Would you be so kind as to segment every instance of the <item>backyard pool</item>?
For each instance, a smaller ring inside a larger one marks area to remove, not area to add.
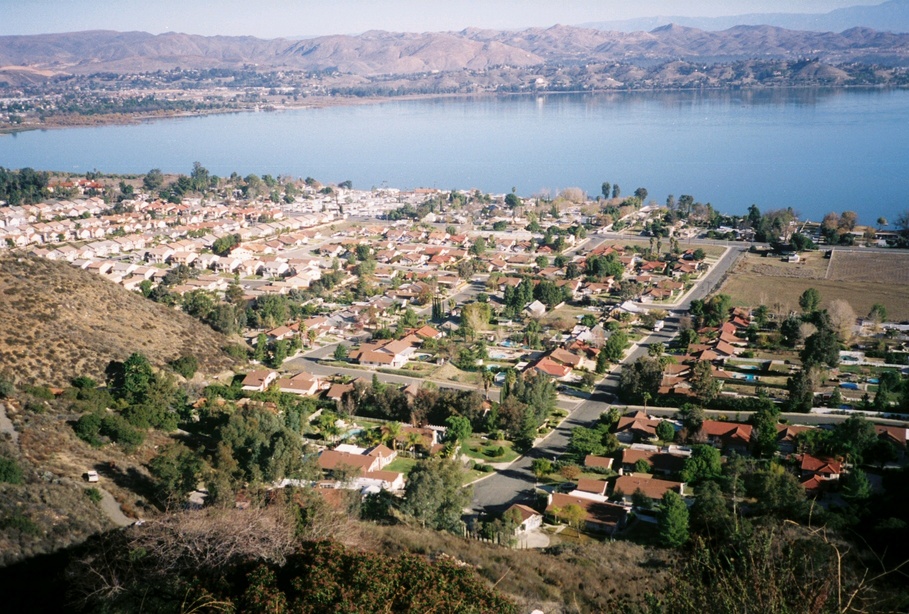
[[[840,386],[842,388],[852,390],[859,390],[859,388],[858,384],[849,382],[845,382],[847,383],[841,383]]]
[[[736,374],[733,376],[737,379],[746,381],[751,382],[755,382],[759,381],[759,377],[755,375],[747,374]]]

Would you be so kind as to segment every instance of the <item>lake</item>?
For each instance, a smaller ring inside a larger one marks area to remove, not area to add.
[[[806,218],[817,220],[829,211],[856,210],[860,222],[873,223],[881,214],[891,221],[906,208],[909,191],[909,90],[831,90],[798,90],[581,94],[430,99],[272,112],[246,113],[162,120],[134,125],[57,129],[0,136],[0,166],[77,172],[142,173],[156,167],[168,172],[189,172],[195,160],[216,174],[286,174],[334,183],[350,179],[357,189],[383,186],[474,189],[501,194],[515,188],[522,196],[577,186],[596,196],[603,181],[620,184],[623,195],[645,186],[651,199],[663,203],[668,195],[688,194],[727,213],[743,213],[752,202],[763,210],[791,206]]]

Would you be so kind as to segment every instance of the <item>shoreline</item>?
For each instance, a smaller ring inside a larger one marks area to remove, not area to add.
[[[268,105],[264,110],[254,106],[243,108],[173,112],[124,114],[68,115],[52,116],[46,123],[22,126],[0,125],[0,136],[38,131],[78,128],[134,125],[164,120],[258,112],[269,113],[307,109],[318,109],[334,107],[371,105],[395,101],[440,100],[446,99],[473,98],[541,97],[586,94],[594,95],[617,94],[643,94],[721,92],[760,92],[810,90],[844,91],[851,90],[894,90],[909,89],[909,86],[888,85],[872,86],[790,86],[734,88],[730,87],[696,88],[609,89],[591,90],[456,93],[440,94],[405,94],[398,96],[370,96],[366,97],[346,96],[313,97],[304,102],[276,106]]]

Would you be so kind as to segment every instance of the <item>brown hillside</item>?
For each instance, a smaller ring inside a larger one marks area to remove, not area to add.
[[[113,283],[69,265],[38,258],[6,256],[0,258],[0,363],[17,381],[56,386],[66,385],[74,376],[87,375],[102,381],[105,368],[111,360],[123,360],[136,351],[144,353],[154,365],[159,366],[184,354],[193,354],[200,360],[200,369],[207,373],[219,372],[231,366],[233,360],[222,351],[229,339],[188,316],[148,300]]]
[[[467,29],[460,32],[405,33],[370,31],[354,36],[341,35],[325,36],[300,41],[229,36],[205,36],[171,33],[156,35],[143,32],[95,31],[19,36],[0,36],[0,66],[26,66],[50,71],[83,74],[105,71],[125,73],[175,68],[238,68],[254,63],[261,69],[332,70],[359,75],[395,74],[408,75],[431,71],[486,70],[501,66],[518,67],[565,63],[578,65],[590,62],[685,60],[722,58],[726,61],[759,58],[816,58],[827,65],[853,61],[905,65],[909,56],[909,35],[856,28],[839,33],[798,31],[768,26],[738,26],[722,31],[709,31],[669,24],[647,32],[612,32],[562,25],[513,31]],[[22,80],[25,75],[7,72],[4,78]]]

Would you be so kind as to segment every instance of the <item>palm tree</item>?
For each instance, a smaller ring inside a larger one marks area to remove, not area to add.
[[[406,443],[407,449],[411,451],[412,457],[415,458],[415,450],[417,445],[421,443],[422,439],[421,435],[418,432],[411,431],[406,434]]]
[[[396,451],[397,439],[401,434],[402,430],[402,423],[397,422],[388,422],[380,428],[386,442],[390,441],[392,449]]]
[[[489,389],[492,384],[494,380],[495,375],[488,369],[482,369],[482,376],[483,384],[485,395],[486,400],[489,400]]]
[[[377,429],[369,429],[365,430],[361,436],[364,442],[369,446],[374,446],[383,442],[383,438],[381,430],[376,428]]]

